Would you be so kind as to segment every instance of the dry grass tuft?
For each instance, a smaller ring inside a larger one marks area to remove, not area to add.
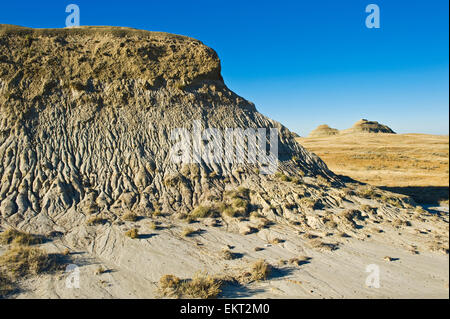
[[[5,298],[16,290],[15,286],[13,283],[5,273],[1,270],[0,271],[0,298]]]
[[[196,232],[193,228],[187,227],[185,228],[184,228],[181,234],[183,237],[187,237],[192,236]]]
[[[0,234],[0,244],[5,245],[9,244],[26,245],[28,246],[31,245],[41,244],[43,241],[43,237],[41,236],[27,233],[11,228],[7,230]]]
[[[227,260],[231,260],[235,259],[235,254],[229,250],[228,249],[224,249],[223,251],[222,249],[221,255],[223,259]]]
[[[321,250],[333,251],[338,249],[338,244],[332,243],[326,243],[319,239],[314,239],[310,241],[309,240],[309,244],[312,248],[316,249]]]
[[[132,239],[137,239],[139,236],[138,230],[135,228],[133,228],[131,229],[126,232],[125,233],[126,236]]]
[[[108,221],[102,217],[98,216],[94,216],[90,218],[89,218],[86,223],[90,226],[99,225],[103,225]]]
[[[164,275],[159,282],[159,290],[162,295],[167,297],[184,298],[188,298],[205,299],[216,298],[221,292],[222,281],[204,273],[199,273],[189,280],[183,280],[173,275]]]
[[[258,281],[267,280],[269,277],[273,269],[272,265],[268,264],[265,260],[261,259],[257,261],[251,266],[251,267],[249,271],[245,271],[241,274],[236,277],[235,279],[242,284],[254,281]]]
[[[133,212],[129,212],[125,213],[122,217],[121,216],[122,220],[127,221],[134,222],[138,220],[139,218],[139,216]]]
[[[194,210],[190,212],[189,217],[193,219],[201,218],[216,217],[217,217],[218,213],[213,207],[209,206],[197,206]]]
[[[0,256],[0,268],[9,276],[14,279],[27,276],[39,274],[45,272],[50,272],[59,269],[58,259],[58,255],[52,254],[48,254],[44,251],[38,248],[23,246],[11,246],[4,254]]]

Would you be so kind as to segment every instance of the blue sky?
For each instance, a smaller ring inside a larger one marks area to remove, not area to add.
[[[64,8],[71,3],[79,5],[81,13],[81,25],[103,25],[126,26],[155,31],[162,31],[186,35],[197,38],[217,51],[222,62],[222,71],[226,84],[238,94],[254,102],[260,112],[279,121],[295,132],[305,135],[319,124],[325,123],[340,129],[348,128],[360,118],[377,120],[401,133],[413,132],[440,134],[449,134],[449,35],[448,0],[338,0],[218,1],[205,0],[187,1],[139,1],[135,0],[121,1],[90,1],[72,0],[68,1],[3,1],[0,7],[0,22],[31,27],[64,27],[67,14]],[[380,7],[381,29],[365,28],[365,7],[372,2]]]

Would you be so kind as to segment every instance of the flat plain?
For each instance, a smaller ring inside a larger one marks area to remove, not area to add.
[[[448,201],[449,169],[449,136],[445,135],[411,134],[341,134],[331,136],[312,138],[297,138],[298,142],[308,150],[314,153],[324,160],[330,169],[337,174],[348,176],[358,181],[381,187],[388,190],[411,196],[419,203],[432,204]]]

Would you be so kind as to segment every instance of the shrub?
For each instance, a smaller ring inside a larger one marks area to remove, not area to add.
[[[235,258],[235,254],[230,251],[231,250],[225,249],[223,249],[221,254],[223,259],[228,260],[233,260]]]
[[[195,230],[189,227],[185,227],[187,228],[184,228],[181,235],[184,237],[188,237],[193,235],[195,232]]]
[[[7,275],[3,273],[4,272],[0,270],[0,298],[4,298],[6,297],[14,291],[15,289],[13,282],[9,279]]]
[[[357,194],[362,197],[370,199],[372,199],[378,196],[378,194],[375,188],[371,186],[364,186],[366,187],[361,187],[357,190]]]
[[[279,238],[276,237],[274,238],[270,240],[269,239],[269,243],[273,244],[277,244],[282,243],[285,241]]]
[[[95,270],[94,274],[96,275],[100,275],[106,272],[106,269],[101,266],[100,266]]]
[[[125,233],[126,236],[132,239],[137,239],[139,236],[138,230],[135,228],[133,228],[131,229],[126,232]]]
[[[316,206],[318,201],[316,199],[309,197],[304,197],[300,199],[300,205],[307,208],[314,209]]]
[[[94,216],[89,219],[88,218],[87,225],[92,226],[97,225],[101,225],[105,224],[107,220],[103,218],[98,216]]]
[[[222,281],[218,279],[203,273],[200,273],[195,275],[193,279],[189,280],[181,280],[177,277],[172,275],[165,275],[160,279],[159,286],[160,292],[165,296],[172,296],[176,297],[208,299],[217,297],[221,292]]]
[[[165,275],[161,277],[159,281],[159,288],[163,290],[170,289],[174,289],[178,287],[180,283],[180,278],[177,277],[173,275]]]
[[[74,83],[70,83],[70,88],[73,89],[77,91],[84,91],[86,90],[86,86],[80,82],[72,82]]]
[[[193,218],[202,218],[213,217],[217,216],[217,211],[215,211],[212,207],[208,206],[197,206],[194,210],[190,212],[189,216]]]
[[[268,263],[261,259],[261,260],[256,261],[252,266],[251,271],[251,279],[256,281],[265,280],[269,277],[271,271],[271,267]]]
[[[0,244],[6,245],[7,244],[31,245],[40,244],[44,241],[43,240],[42,236],[30,234],[11,228],[7,230],[0,234]]]
[[[128,212],[126,213],[122,216],[122,220],[127,221],[134,222],[138,220],[139,216],[136,214],[132,212]]]
[[[40,273],[52,271],[58,268],[56,255],[50,255],[41,249],[23,246],[13,246],[6,251],[0,258],[0,266],[13,278],[25,277],[30,274],[40,274]]]

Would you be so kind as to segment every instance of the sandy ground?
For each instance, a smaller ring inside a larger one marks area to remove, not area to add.
[[[370,235],[364,238],[341,238],[331,235],[324,237],[324,241],[340,244],[338,250],[324,251],[313,249],[294,226],[278,224],[254,234],[241,235],[230,226],[214,227],[207,226],[207,220],[190,225],[201,232],[192,237],[183,237],[179,234],[187,224],[166,218],[159,218],[162,226],[171,226],[160,230],[147,229],[147,219],[121,226],[99,226],[75,229],[68,235],[82,237],[91,231],[99,234],[84,252],[71,249],[74,264],[78,265],[80,273],[80,288],[67,288],[66,281],[70,273],[35,277],[22,282],[23,291],[16,298],[159,298],[156,285],[163,274],[173,274],[182,278],[192,278],[197,271],[204,271],[214,275],[234,275],[248,269],[254,261],[263,258],[275,267],[269,280],[242,285],[226,285],[220,297],[225,298],[448,298],[449,268],[448,254],[428,250],[428,234],[438,227],[448,227],[448,221],[443,225],[419,225],[399,230],[393,227],[384,229],[384,233],[366,230]],[[373,264],[379,267],[379,288],[366,287],[366,267]],[[142,234],[141,239],[131,239],[124,236],[122,227],[137,226]],[[225,245],[230,245],[239,258],[231,260],[220,259],[220,252]],[[46,251],[60,251],[68,246],[64,239],[45,244]],[[292,265],[285,261],[298,256],[311,256],[310,262],[300,265]],[[275,237],[283,239],[279,244],[268,244],[268,240]],[[102,274],[94,274],[100,265],[108,271]],[[262,251],[255,251],[254,247],[263,247]],[[412,245],[416,246],[417,253],[412,252]],[[392,261],[385,260],[386,256],[392,257]]]

